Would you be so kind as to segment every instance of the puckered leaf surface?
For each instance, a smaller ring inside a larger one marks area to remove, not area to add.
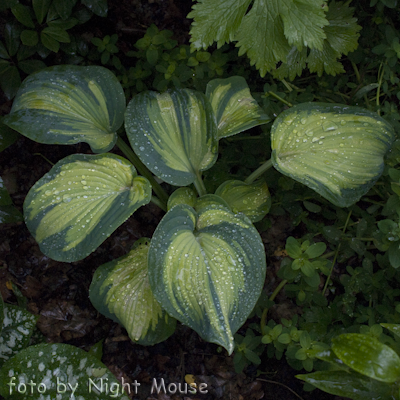
[[[56,260],[70,262],[82,259],[92,252],[120,225],[139,207],[149,202],[151,198],[151,186],[147,179],[137,175],[135,168],[125,158],[108,153],[99,155],[90,155],[78,154],[69,156],[61,160],[31,188],[24,202],[24,214],[26,225],[38,243],[43,253]]]
[[[205,340],[219,344],[226,348],[231,354],[234,347],[233,335],[245,321],[252,310],[261,292],[265,277],[265,252],[260,236],[248,218],[242,214],[235,215],[221,198],[215,195],[207,195],[198,199],[194,208],[184,204],[177,205],[168,211],[156,229],[149,249],[149,279],[154,295],[168,313],[193,329]]]
[[[143,345],[152,345],[167,339],[175,331],[176,320],[166,314],[154,297],[151,290],[148,278],[147,258],[150,240],[140,240],[128,254],[101,266],[96,270],[90,288],[90,300],[99,312],[124,326],[132,340]]]
[[[272,161],[275,168],[284,174],[308,186],[339,207],[346,207],[355,203],[371,188],[382,173],[384,164],[383,158],[393,142],[395,136],[393,127],[386,121],[374,113],[362,108],[346,106],[341,104],[315,103],[304,103],[293,107],[281,113],[274,123],[271,132]]]
[[[117,139],[116,131],[122,125],[125,108],[125,98],[123,90],[115,75],[105,68],[97,66],[86,67],[69,65],[63,65],[44,69],[28,76],[22,84],[18,92],[9,115],[4,118],[4,123],[24,135],[37,142],[49,144],[72,144],[80,142],[87,142],[91,147],[92,151],[97,153],[109,151],[115,144]]]

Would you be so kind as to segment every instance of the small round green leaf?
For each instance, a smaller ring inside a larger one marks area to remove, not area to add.
[[[337,356],[348,366],[361,374],[380,381],[391,383],[400,379],[400,358],[395,351],[388,346],[382,343],[374,337],[368,335],[352,333],[339,335],[332,340],[332,349]]]
[[[31,139],[41,143],[52,144],[74,144],[82,141],[89,143],[93,151],[98,153],[108,151],[115,145],[117,138],[116,131],[122,125],[125,107],[125,98],[123,90],[116,77],[108,70],[102,67],[94,66],[85,67],[68,65],[47,68],[31,75],[24,80],[13,104],[10,114],[5,117],[4,122],[9,126]]]
[[[392,126],[386,121],[373,112],[357,107],[346,106],[341,104],[303,103],[286,110],[275,120],[271,132],[272,160],[274,167],[282,173],[308,186],[339,207],[347,207],[358,201],[375,183],[383,171],[383,158],[394,140],[394,131]]]
[[[216,117],[218,130],[218,139],[231,136],[259,125],[267,123],[271,120],[263,111],[251,95],[251,94],[245,79],[239,76],[222,79],[215,79],[209,82],[207,86],[206,93]]]
[[[224,346],[230,355],[234,348],[234,334],[247,319],[260,295],[264,282],[266,270],[265,251],[260,236],[248,218],[242,214],[235,215],[220,197],[213,195],[207,195],[198,199],[194,208],[184,204],[177,205],[167,212],[155,231],[150,247],[148,260],[150,284],[155,297],[169,314],[195,330],[203,339]]]
[[[36,46],[38,42],[39,38],[38,34],[36,31],[30,30],[23,30],[21,33],[21,41],[24,45],[29,46]]]
[[[131,146],[144,164],[159,178],[170,184],[180,186],[186,186],[194,182],[199,172],[208,169],[215,163],[217,155],[217,147],[215,119],[208,101],[202,93],[186,89],[167,91],[162,94],[154,92],[144,92],[133,97],[127,108],[125,118],[125,126]]]
[[[176,320],[166,314],[154,297],[151,290],[148,278],[147,258],[150,240],[136,246],[126,255],[101,266],[95,272],[90,288],[90,299],[95,308],[104,315],[122,324],[127,331],[130,338],[139,344],[146,345],[153,345],[167,339],[175,331]]]
[[[7,399],[21,400],[26,399],[38,400],[43,399],[74,399],[97,400],[107,400],[111,398],[125,400],[129,400],[125,393],[121,384],[102,362],[94,356],[81,349],[71,345],[58,343],[59,344],[41,344],[29,347],[21,351],[0,369],[0,395]]]
[[[271,206],[271,197],[266,183],[262,180],[249,184],[236,180],[229,180],[220,185],[216,191],[215,194],[223,198],[228,204],[233,212],[236,213],[242,212],[253,222],[261,221],[268,212]]]
[[[120,225],[139,207],[149,202],[151,198],[151,185],[145,178],[138,176],[134,167],[124,158],[112,154],[92,155],[77,154],[66,157],[60,161],[31,188],[24,202],[24,213],[26,225],[38,243],[43,253],[55,260],[69,262],[76,261],[84,258],[92,252]]]

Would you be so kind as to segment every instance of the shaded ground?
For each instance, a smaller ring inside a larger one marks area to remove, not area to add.
[[[247,399],[298,399],[300,394],[303,399],[333,399],[334,397],[318,391],[308,393],[302,392],[302,383],[293,377],[297,373],[283,361],[271,360],[263,356],[263,363],[257,368],[266,373],[257,378],[255,366],[248,367],[242,374],[235,374],[233,366],[233,357],[227,357],[224,351],[219,354],[217,345],[204,342],[193,330],[179,324],[176,333],[165,342],[151,347],[145,347],[133,344],[129,339],[125,330],[115,323],[98,314],[89,301],[88,290],[94,272],[97,267],[128,252],[135,241],[142,236],[150,238],[163,213],[156,207],[150,204],[140,209],[92,254],[82,261],[73,263],[62,263],[51,260],[41,253],[38,246],[23,223],[0,225],[0,289],[5,302],[16,303],[16,298],[5,282],[13,281],[28,300],[28,310],[39,316],[38,327],[48,342],[60,342],[72,344],[88,350],[92,345],[103,339],[103,361],[119,379],[124,378],[125,383],[137,380],[141,385],[134,399],[229,399],[234,400]],[[116,32],[120,34],[122,46],[128,47],[144,34],[149,24],[154,23],[161,29],[169,29],[175,32],[175,37],[182,43],[186,42],[190,24],[184,17],[190,9],[190,2],[173,0],[134,1],[110,2],[109,18],[93,28],[98,36]],[[0,154],[0,172],[16,206],[22,211],[23,201],[31,186],[52,167],[46,159],[54,163],[69,154],[91,152],[86,144],[71,146],[56,146],[42,145],[21,137],[16,143]],[[197,383],[207,383],[209,392],[205,394],[182,394],[178,395],[150,394],[153,378],[165,379],[165,383],[184,383],[186,374],[194,374]],[[268,292],[275,283],[277,259],[271,256],[283,244],[291,224],[281,221],[262,237],[268,245]],[[11,103],[5,101],[0,106],[1,114],[8,113]],[[284,312],[290,312],[290,307],[282,306]]]

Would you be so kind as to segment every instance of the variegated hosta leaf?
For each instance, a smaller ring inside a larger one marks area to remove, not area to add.
[[[313,103],[305,103],[293,107],[283,112],[275,121],[271,131],[272,159],[274,167],[284,174],[310,187],[337,206],[344,207],[354,204],[372,187],[383,171],[383,158],[394,140],[394,131],[392,126],[376,114],[365,109],[337,104]]]
[[[69,156],[61,160],[31,188],[24,202],[24,213],[26,225],[38,243],[43,253],[56,260],[70,262],[82,259],[92,252],[120,225],[139,207],[149,202],[151,198],[151,186],[147,179],[137,175],[135,168],[126,160],[121,157],[108,153],[99,155],[90,155],[78,154]]]
[[[131,145],[141,160],[156,176],[172,185],[185,186],[194,182],[199,172],[208,169],[215,163],[217,155],[216,125],[210,104],[204,94],[187,89],[179,89],[161,94],[154,92],[145,92],[134,96],[128,105],[125,117],[125,127]]]
[[[165,340],[175,331],[176,320],[167,314],[153,296],[148,279],[147,259],[150,241],[141,239],[135,243],[135,247],[126,255],[101,266],[95,272],[90,288],[90,299],[92,303],[99,312],[124,326],[132,340],[143,345],[152,345]]]
[[[222,345],[231,354],[234,348],[234,334],[245,321],[255,305],[264,284],[266,268],[265,252],[260,236],[248,218],[242,214],[235,215],[221,198],[215,195],[206,195],[197,200],[195,208],[182,204],[177,205],[167,212],[155,231],[149,250],[149,280],[155,297],[168,313],[193,329],[204,339]]]
[[[239,76],[235,76],[225,79],[214,79],[207,84],[206,95],[209,99],[217,121],[218,132],[217,133],[218,139],[234,135],[241,132],[262,124],[268,123],[270,119],[263,111],[251,94],[245,79]]]
[[[176,189],[169,197],[167,207],[168,210],[179,204],[186,204],[190,206],[194,207],[195,203],[196,203],[197,197],[196,193],[191,188],[187,187],[183,187]]]
[[[229,180],[220,185],[216,191],[215,194],[223,198],[228,204],[234,213],[242,212],[253,222],[259,221],[268,213],[271,206],[271,197],[266,183],[262,180],[260,180],[250,184],[236,180]]]
[[[22,84],[14,101],[10,114],[4,118],[4,123],[22,134],[35,141],[48,144],[72,144],[80,142],[87,142],[91,147],[92,151],[97,153],[109,151],[115,145],[117,138],[116,131],[122,125],[126,103],[123,90],[115,75],[105,68],[98,66],[82,66],[65,65],[47,68],[27,77]]]

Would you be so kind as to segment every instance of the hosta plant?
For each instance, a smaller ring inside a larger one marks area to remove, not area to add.
[[[152,238],[142,240],[125,256],[101,266],[96,272],[90,290],[91,301],[99,311],[124,325],[132,340],[144,344],[153,344],[165,339],[173,332],[176,319],[196,330],[203,339],[220,344],[232,354],[235,333],[250,314],[263,288],[266,270],[265,253],[262,241],[253,223],[262,219],[269,210],[271,200],[267,186],[260,177],[271,166],[310,187],[336,205],[349,207],[372,187],[382,172],[384,156],[394,138],[393,127],[377,115],[365,110],[337,104],[307,103],[290,108],[277,118],[271,130],[272,157],[244,181],[227,181],[213,193],[208,193],[202,179],[202,172],[211,168],[217,160],[219,140],[270,121],[252,97],[244,79],[240,77],[212,80],[204,93],[186,89],[175,89],[163,93],[145,92],[135,95],[126,107],[122,88],[115,76],[103,67],[56,66],[31,75],[23,83],[5,123],[22,134],[42,143],[72,144],[83,141],[89,143],[95,155],[75,154],[61,160],[30,189],[24,204],[25,222],[44,253],[54,259],[66,262],[81,260],[92,252],[139,207],[153,201],[166,211]],[[152,174],[160,180],[178,188],[168,197]],[[125,120],[126,133],[131,147],[117,134]],[[116,143],[128,159],[108,153]]]

